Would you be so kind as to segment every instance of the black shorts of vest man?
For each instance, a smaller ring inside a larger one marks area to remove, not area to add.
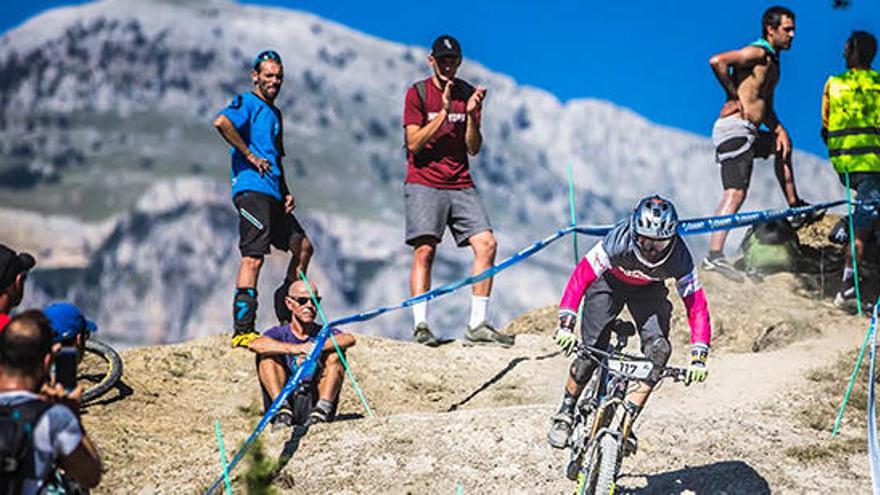
[[[239,229],[240,239],[239,246],[242,256],[259,257],[268,254],[271,246],[286,251],[295,246],[305,237],[305,231],[293,214],[285,214],[283,202],[264,194],[251,191],[246,191],[236,195],[233,201],[239,216]]]

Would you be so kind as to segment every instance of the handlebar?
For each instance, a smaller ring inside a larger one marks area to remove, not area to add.
[[[577,353],[581,356],[591,359],[601,366],[607,368],[606,359],[611,359],[616,358],[634,361],[651,361],[645,357],[626,353],[616,350],[608,351],[578,343],[577,348]],[[687,373],[685,368],[669,366],[665,366],[660,369],[659,380],[669,378],[676,382],[684,381]]]

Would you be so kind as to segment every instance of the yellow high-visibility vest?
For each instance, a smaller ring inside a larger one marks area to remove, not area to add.
[[[831,161],[837,173],[850,172],[880,172],[880,74],[873,70],[851,70],[839,75],[830,77],[828,81],[829,114],[828,119],[828,138],[827,145]]]

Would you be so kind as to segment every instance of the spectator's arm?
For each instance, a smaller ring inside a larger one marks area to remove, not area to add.
[[[428,121],[424,103],[419,97],[415,87],[411,87],[406,94],[404,109],[404,123],[406,147],[409,152],[418,153],[425,147],[445,123],[449,112],[449,91],[444,90],[445,98],[444,105],[434,118]],[[430,80],[425,84],[433,84]],[[427,121],[425,125],[420,124]]]
[[[78,446],[68,455],[61,458],[60,461],[61,465],[67,474],[74,478],[79,484],[86,488],[95,488],[100,482],[102,469],[101,462],[96,449],[87,434],[84,431],[82,438]]]
[[[728,100],[734,100],[738,99],[737,92],[737,86],[730,72],[730,67],[746,67],[757,63],[762,60],[765,56],[763,49],[755,46],[748,46],[741,49],[724,52],[711,57],[709,62],[717,80],[724,90]]]
[[[415,125],[408,125],[405,127],[406,137],[406,142],[407,150],[413,153],[417,153],[423,149],[430,140],[437,132],[446,120],[447,116],[446,110],[441,110],[428,124],[422,127]]]
[[[306,350],[306,344],[292,344],[283,342],[264,336],[260,336],[249,343],[248,349],[260,356],[290,355],[291,354],[303,354]]]
[[[355,345],[356,339],[354,335],[347,333],[343,333],[334,333],[333,335],[335,338],[337,344],[341,350],[344,350]],[[330,351],[334,350],[333,341],[328,337],[324,345],[323,351]]]
[[[225,114],[220,114],[213,120],[213,125],[228,144],[237,150],[250,161],[250,158],[253,154],[248,147],[230,119]]]
[[[768,95],[766,98],[766,103],[767,107],[765,112],[765,116],[763,122],[768,128],[776,134],[784,130],[784,127],[781,123],[775,111],[773,95]]]

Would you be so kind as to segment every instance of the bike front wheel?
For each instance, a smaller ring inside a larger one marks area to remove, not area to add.
[[[78,380],[85,387],[81,400],[83,404],[103,395],[116,385],[122,375],[122,360],[116,351],[104,343],[90,338],[86,343],[83,358],[79,365]]]
[[[616,480],[619,472],[620,464],[620,441],[614,435],[606,434],[600,439],[599,450],[598,470],[596,474],[594,491],[590,493],[605,495],[613,495],[616,487]]]

